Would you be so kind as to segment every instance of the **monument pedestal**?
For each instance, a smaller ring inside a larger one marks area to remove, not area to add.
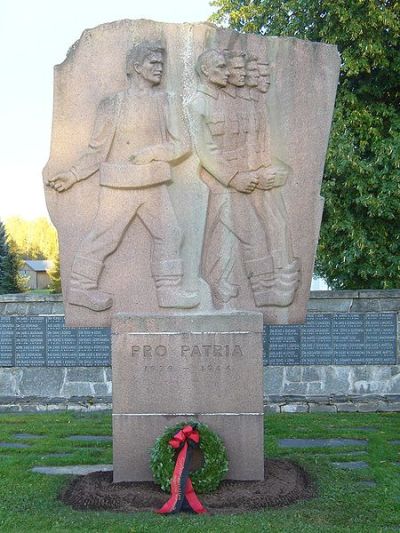
[[[229,463],[228,479],[243,480],[262,480],[264,476],[263,417],[262,314],[255,312],[234,312],[182,315],[161,315],[118,313],[113,316],[112,323],[113,435],[113,452],[114,482],[152,480],[150,465],[150,451],[156,438],[164,433],[166,427],[194,419],[206,424],[222,438],[226,446]]]

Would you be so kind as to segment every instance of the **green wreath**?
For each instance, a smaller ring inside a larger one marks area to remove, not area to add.
[[[204,463],[201,468],[190,474],[191,481],[196,492],[201,493],[207,493],[216,490],[228,470],[228,462],[226,450],[222,440],[217,434],[211,431],[207,425],[193,421],[180,423],[172,427],[167,428],[163,435],[157,438],[151,452],[151,468],[155,482],[166,492],[170,491],[171,480],[175,465],[175,450],[168,444],[177,432],[187,425],[195,426],[200,435],[200,440],[199,447],[203,454],[204,459]]]

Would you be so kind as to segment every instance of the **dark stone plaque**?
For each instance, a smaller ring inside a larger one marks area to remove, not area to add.
[[[344,313],[332,315],[332,333],[333,355],[333,360],[332,364],[350,365],[355,364],[366,364],[365,359],[365,351],[364,332],[365,328],[364,315],[360,314]]]
[[[111,364],[110,356],[111,352],[110,335],[110,328],[79,328],[77,331],[77,356],[79,361],[86,361],[80,366],[92,366],[90,362],[94,360],[96,361],[97,366],[106,366]]]
[[[268,360],[267,364],[274,365],[296,365],[300,364],[301,351],[300,344],[300,326],[296,325],[291,325],[289,326],[271,326],[265,328],[264,347],[264,358],[267,353]]]
[[[44,366],[109,366],[111,362],[111,337],[109,328],[68,328],[64,326],[64,316],[50,316],[0,317],[0,366],[14,366],[21,367]]]
[[[77,347],[77,329],[69,328],[64,327],[64,316],[49,316],[47,319],[47,366],[78,366]]]
[[[391,365],[396,364],[396,313],[390,313],[320,313],[318,314],[309,314],[305,324],[300,326],[266,326],[264,330],[264,364],[269,365],[369,365]]]
[[[15,362],[14,357],[15,349],[14,351],[15,328],[15,317],[0,317],[0,366],[14,366]]]
[[[301,364],[307,365],[322,364],[331,364],[333,355],[332,338],[332,330],[330,316],[323,314],[315,314],[313,315],[309,315],[305,324],[300,327],[301,331]]]
[[[20,367],[31,366],[46,366],[46,324],[45,317],[39,316],[30,316],[20,317],[15,317],[15,365]]]
[[[382,364],[380,361],[386,361],[384,364],[393,364],[393,353],[396,354],[396,346],[397,342],[396,333],[396,316],[392,313],[370,313],[365,315],[365,335],[366,357],[373,364]],[[396,357],[394,354],[394,360]]]

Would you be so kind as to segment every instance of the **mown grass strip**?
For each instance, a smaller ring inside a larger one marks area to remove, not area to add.
[[[150,513],[131,514],[102,512],[77,512],[57,501],[58,493],[68,480],[68,476],[49,476],[32,472],[33,466],[59,466],[75,464],[106,464],[112,462],[112,443],[108,441],[72,441],[67,438],[74,435],[111,435],[111,415],[107,413],[82,414],[65,412],[48,414],[0,414],[0,441],[13,442],[15,433],[41,434],[43,438],[25,440],[31,447],[22,449],[0,448],[0,531],[4,533],[21,532],[146,532],[230,532],[259,531],[308,533],[331,532],[367,533],[400,529],[400,448],[394,442],[400,439],[400,413],[364,414],[351,413],[335,414],[290,414],[270,415],[265,418],[266,454],[270,457],[285,457],[297,461],[312,474],[318,486],[319,494],[317,498],[285,508],[232,516],[194,516],[188,515],[163,517]],[[367,445],[335,448],[280,448],[279,439],[324,439],[333,438],[367,439]],[[369,468],[350,470],[335,469],[333,462],[354,461],[353,452],[367,451],[361,456]],[[73,454],[64,456],[48,456],[51,454]]]

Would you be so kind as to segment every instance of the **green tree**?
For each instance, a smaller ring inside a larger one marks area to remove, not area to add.
[[[53,261],[53,265],[51,269],[50,269],[48,273],[50,277],[51,282],[50,283],[50,292],[58,294],[62,292],[61,284],[60,261],[59,254],[57,254]]]
[[[12,238],[12,247],[14,252],[22,259],[54,259],[58,254],[58,246],[57,233],[54,227],[46,217],[40,217],[32,221],[24,219],[20,217],[15,216],[7,219],[5,222],[7,232]]]
[[[337,45],[342,59],[340,79],[322,190],[326,201],[315,269],[334,288],[346,289],[369,288],[400,288],[400,2],[396,0],[214,0],[213,4],[217,9],[212,20],[244,32],[256,32],[266,35],[289,36]]]
[[[7,294],[23,292],[24,288],[23,278],[19,275],[19,261],[16,255],[12,250],[9,244],[9,240],[6,233],[5,227],[2,221],[0,221],[0,294]]]

